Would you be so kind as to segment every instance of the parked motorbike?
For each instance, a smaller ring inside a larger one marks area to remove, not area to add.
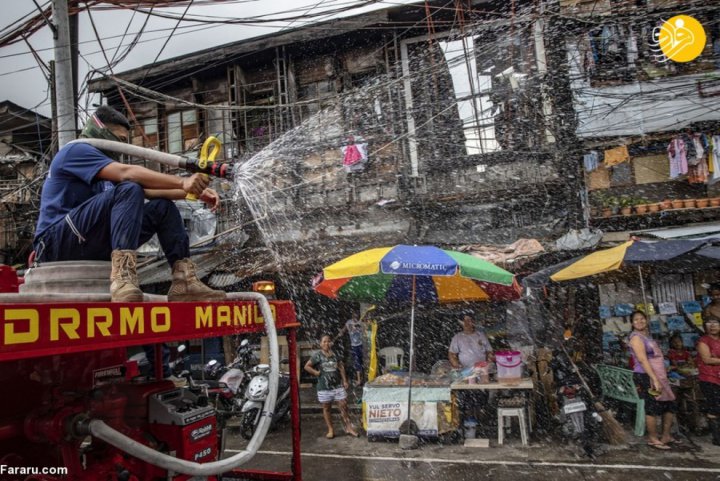
[[[253,376],[246,387],[245,394],[245,402],[242,407],[242,416],[240,424],[240,433],[243,438],[248,440],[251,439],[259,423],[264,403],[269,393],[269,376],[270,366],[267,364],[261,364],[252,369]],[[290,378],[288,374],[281,373],[279,377],[278,392],[270,426],[271,429],[282,419],[288,415],[290,406]],[[287,363],[287,360],[283,360],[282,363]]]
[[[227,366],[214,359],[209,361],[204,368],[205,380],[195,380],[195,384],[205,386],[209,399],[215,407],[219,426],[223,429],[230,418],[241,415],[241,411],[244,401],[244,393],[251,376],[249,369],[254,360],[254,356],[248,340],[243,340],[238,347],[235,359]]]
[[[599,424],[602,420],[600,416],[595,409],[590,394],[586,391],[565,352],[559,350],[554,352],[553,358],[550,364],[556,384],[558,402],[560,409],[559,419],[562,424],[562,432],[566,439],[580,443],[586,455],[590,457],[596,457],[596,445],[599,432]]]

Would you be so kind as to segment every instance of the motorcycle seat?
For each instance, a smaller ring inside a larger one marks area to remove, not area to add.
[[[206,386],[210,389],[224,388],[228,388],[227,387],[226,383],[215,380],[200,380],[195,382],[196,387]]]

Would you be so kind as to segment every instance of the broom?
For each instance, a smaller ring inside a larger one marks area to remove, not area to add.
[[[593,400],[594,407],[602,419],[602,429],[610,445],[618,445],[626,443],[626,434],[624,429],[621,424],[617,421],[609,410],[596,398],[585,379],[580,372],[577,366],[567,352],[564,346],[561,346],[562,349],[584,387]]]

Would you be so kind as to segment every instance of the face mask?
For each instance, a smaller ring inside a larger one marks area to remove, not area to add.
[[[81,138],[91,138],[115,141],[122,141],[114,134],[93,114],[86,123],[80,135]],[[117,152],[103,151],[104,154],[116,161],[120,161],[121,154]]]

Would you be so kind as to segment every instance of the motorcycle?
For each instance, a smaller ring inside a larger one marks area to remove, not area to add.
[[[557,388],[557,397],[560,410],[559,418],[562,425],[563,435],[568,439],[579,443],[588,457],[595,457],[597,453],[596,445],[599,432],[599,424],[603,420],[595,409],[590,395],[585,389],[578,375],[564,351],[559,350],[554,352],[553,358],[550,364]]]
[[[243,438],[247,440],[251,439],[259,423],[264,403],[269,393],[269,376],[270,366],[267,364],[258,364],[252,371],[254,375],[247,385],[245,392],[245,402],[242,407],[242,416],[240,424],[240,433]],[[282,419],[288,415],[290,406],[290,378],[288,374],[280,373],[279,379],[278,390],[274,411],[272,415],[270,428],[272,428]],[[287,360],[283,360],[282,363],[287,363]]]
[[[194,380],[194,384],[204,386],[211,402],[215,407],[219,426],[222,430],[231,418],[240,415],[244,400],[244,394],[246,386],[250,379],[249,369],[254,360],[254,356],[248,340],[243,340],[237,348],[235,360],[226,366],[214,359],[210,360],[204,368],[205,380]]]

